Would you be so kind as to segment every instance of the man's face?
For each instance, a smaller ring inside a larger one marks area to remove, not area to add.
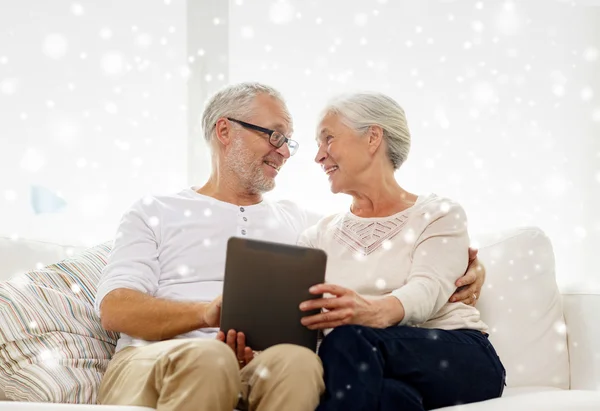
[[[269,143],[269,134],[246,128],[234,122],[230,122],[233,128],[233,136],[225,156],[225,165],[236,176],[243,187],[253,193],[264,193],[272,190],[275,186],[275,178],[281,168],[290,156],[289,150],[286,144],[278,149]],[[265,94],[256,97],[252,111],[248,118],[235,119],[280,132],[290,138],[291,127],[283,107],[277,100]]]

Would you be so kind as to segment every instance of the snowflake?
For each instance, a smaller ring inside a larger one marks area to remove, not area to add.
[[[149,224],[151,227],[155,227],[158,226],[159,222],[159,221],[158,217],[154,216],[151,216],[149,219]]]
[[[101,66],[106,75],[114,76],[122,74],[125,70],[125,62],[123,56],[119,53],[115,52],[111,52],[104,55],[101,60]]]
[[[580,239],[582,240],[587,237],[587,231],[584,227],[578,226],[579,227],[575,227],[574,231],[576,236]]]
[[[580,96],[583,101],[589,101],[593,98],[594,94],[593,90],[588,86],[581,90]]]
[[[210,217],[212,214],[212,210],[208,208],[207,207],[204,211],[204,215],[207,217]]]
[[[389,240],[385,240],[382,244],[383,249],[386,250],[390,250],[392,248],[392,244],[394,244]]]
[[[567,188],[568,182],[563,176],[559,175],[552,175],[546,180],[545,185],[546,190],[551,196],[556,197],[562,196],[565,192]]]
[[[118,112],[118,108],[116,104],[113,102],[106,102],[104,107],[105,107],[106,112],[110,114],[115,114]]]
[[[7,95],[11,95],[15,94],[18,88],[19,84],[19,80],[16,78],[8,78],[0,82],[0,92],[3,94]]]
[[[79,16],[83,15],[85,11],[82,5],[77,3],[75,3],[71,5],[71,11],[74,15]]]
[[[17,199],[17,195],[15,191],[13,190],[7,190],[4,192],[4,196],[7,202],[8,201],[14,201]]]
[[[107,27],[100,29],[99,35],[102,39],[107,40],[111,38],[112,36],[112,32],[110,28],[105,28]]]
[[[411,228],[409,228],[406,232],[403,237],[405,242],[409,244],[413,244],[416,239],[416,235],[413,229]]]
[[[381,290],[385,289],[386,285],[386,281],[382,278],[380,278],[376,280],[375,285],[377,289]]]
[[[254,37],[254,29],[250,26],[245,26],[241,28],[241,35],[243,38],[250,39]]]
[[[148,48],[151,46],[152,42],[152,36],[146,33],[141,33],[136,36],[135,44],[139,47],[144,48]]]
[[[48,367],[53,368],[57,366],[58,366],[58,355],[55,353],[49,350],[44,350],[42,351],[41,351],[39,356],[41,361]]]
[[[445,369],[449,367],[449,362],[447,360],[444,360],[440,361],[440,367],[441,369]]]
[[[34,329],[38,327],[38,325],[36,321],[32,321],[29,323],[29,327],[32,329]]]
[[[368,369],[369,368],[367,363],[363,362],[359,364],[359,370],[363,372],[367,371]]]
[[[268,378],[270,374],[270,373],[267,367],[263,366],[261,367],[260,367],[256,370],[256,374],[258,374],[259,378],[263,379],[263,380]]]
[[[285,24],[290,22],[293,18],[295,13],[294,6],[286,0],[279,0],[279,1],[272,3],[269,12],[269,17],[272,23],[280,25]]]
[[[368,20],[368,15],[365,13],[356,13],[354,17],[354,22],[357,26],[362,27],[363,27],[367,24]]]
[[[587,62],[592,62],[598,59],[599,53],[598,49],[595,48],[590,46],[584,50],[583,55],[584,60],[589,61]]]
[[[567,331],[567,328],[565,323],[559,321],[554,324],[554,328],[557,333],[561,335],[566,335]]]
[[[63,57],[66,53],[68,48],[68,44],[67,40],[63,35],[59,34],[50,34],[45,37],[43,44],[43,51],[45,55],[53,59],[59,59]]]
[[[189,268],[187,265],[179,265],[177,269],[177,273],[182,276],[185,276],[189,274],[190,273],[190,269]]]
[[[81,287],[77,284],[72,284],[71,287],[72,292],[76,294],[77,294],[81,291]]]
[[[353,256],[355,260],[361,262],[366,260],[366,256],[361,252],[357,251],[358,252],[355,252]]]

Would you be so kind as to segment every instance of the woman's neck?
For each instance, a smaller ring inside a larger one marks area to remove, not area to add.
[[[352,193],[353,199],[351,207],[351,211],[354,215],[365,218],[374,217],[385,217],[393,215],[406,209],[415,204],[418,196],[403,189],[395,182],[387,185],[383,184],[376,187],[370,187],[359,192]]]

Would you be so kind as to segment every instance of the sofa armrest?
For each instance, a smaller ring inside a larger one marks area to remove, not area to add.
[[[567,330],[570,364],[570,383],[571,389],[584,390],[600,390],[600,321],[597,316],[600,311],[600,294],[563,294],[563,306]]]

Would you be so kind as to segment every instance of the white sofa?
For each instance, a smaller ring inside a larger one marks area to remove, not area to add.
[[[600,411],[600,321],[596,315],[600,310],[600,295],[559,293],[554,276],[554,257],[550,241],[541,230],[533,226],[475,237],[474,242],[480,246],[480,258],[486,267],[487,279],[478,306],[485,321],[490,325],[491,333],[490,337],[507,370],[507,386],[501,398],[479,403],[446,407],[443,411],[523,411],[527,410],[544,411]],[[67,247],[43,242],[0,238],[0,281],[6,280],[10,275],[60,260],[79,250],[74,247]],[[0,384],[0,410],[31,411],[141,411],[149,408],[14,402],[5,399]]]

